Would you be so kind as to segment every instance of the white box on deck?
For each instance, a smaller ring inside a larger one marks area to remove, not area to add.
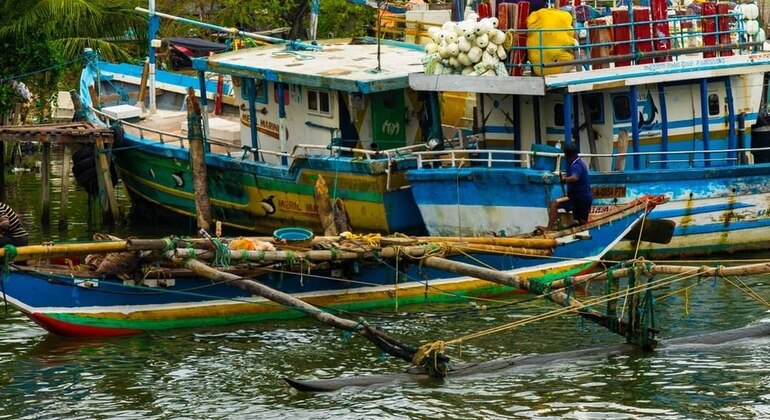
[[[137,118],[142,114],[140,108],[131,105],[123,104],[125,105],[120,105],[105,107],[101,109],[102,112],[111,118],[118,120],[122,120],[126,119]]]

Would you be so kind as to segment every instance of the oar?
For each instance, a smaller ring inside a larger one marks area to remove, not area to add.
[[[380,330],[361,322],[349,320],[324,312],[320,309],[310,304],[285,293],[276,290],[250,279],[241,277],[237,275],[220,271],[196,260],[187,258],[181,258],[175,255],[173,251],[167,251],[164,255],[176,264],[187,268],[199,275],[217,282],[223,282],[242,289],[269,300],[290,308],[298,310],[323,323],[342,330],[359,333],[369,340],[384,352],[411,363],[417,351],[416,347],[399,342]],[[448,363],[449,359],[443,355],[439,355],[439,362]]]
[[[146,251],[161,250],[168,246],[168,242],[163,239],[132,239],[123,241],[97,241],[85,243],[58,244],[46,245],[32,245],[15,247],[16,253],[14,260],[20,261],[47,258],[98,253],[122,252],[131,251]],[[0,258],[6,257],[6,248],[0,248]]]
[[[668,244],[672,239],[675,227],[675,222],[667,219],[647,219],[642,223],[636,224],[624,237],[624,239],[635,241],[639,240],[643,242],[648,242],[662,244]],[[640,228],[641,230],[641,237],[640,234]]]

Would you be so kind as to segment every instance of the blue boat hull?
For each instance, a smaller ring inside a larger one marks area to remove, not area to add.
[[[619,172],[613,173],[591,173],[591,183],[595,198],[593,213],[600,212],[646,194],[662,194],[669,198],[668,202],[656,207],[648,217],[675,221],[676,225],[674,236],[669,244],[644,243],[639,250],[649,256],[663,257],[766,249],[770,243],[768,204],[770,200],[770,164],[740,166]],[[530,231],[538,225],[547,225],[547,206],[553,199],[564,195],[557,176],[550,172],[519,168],[468,167],[414,170],[407,173],[414,196],[430,235],[454,235],[477,236],[497,232],[509,235]],[[613,252],[618,256],[635,251],[635,245],[622,241]]]

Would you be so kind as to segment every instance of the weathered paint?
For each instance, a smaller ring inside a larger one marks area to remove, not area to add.
[[[387,159],[364,160],[351,157],[310,156],[298,160],[291,166],[266,165],[255,161],[219,155],[207,155],[209,191],[214,218],[229,226],[262,233],[270,233],[280,227],[299,225],[321,231],[314,195],[314,183],[321,175],[329,186],[331,199],[338,197],[344,200],[352,225],[359,231],[396,232],[421,232],[423,224],[410,192],[402,188],[405,184],[405,169],[414,163],[405,159],[391,164],[390,191],[387,185]],[[117,168],[130,195],[175,213],[193,217],[195,213],[195,193],[186,149],[137,138],[126,133],[124,149],[115,151]],[[176,179],[185,181],[181,186]]]
[[[150,330],[221,325],[302,316],[300,312],[254,296],[243,290],[202,278],[178,278],[168,287],[137,286],[112,279],[85,279],[72,275],[30,271],[16,271],[1,280],[9,302],[47,329],[62,335],[121,335]],[[360,310],[426,302],[460,301],[477,296],[493,296],[512,292],[511,288],[469,277],[446,277],[448,273],[401,260],[398,272],[390,265],[352,262],[335,262],[330,270],[309,275],[298,275],[290,273],[272,273],[256,278],[264,285],[294,296],[326,310]],[[638,206],[636,211],[628,211],[611,222],[589,230],[590,235],[582,240],[568,236],[556,240],[560,243],[551,257],[529,257],[518,255],[474,255],[451,257],[460,261],[505,271],[541,285],[588,270],[595,265],[641,217],[643,206]]]
[[[656,256],[695,255],[707,252],[727,252],[762,248],[770,245],[770,217],[767,204],[770,200],[770,185],[766,181],[770,175],[770,163],[748,166],[719,167],[648,171],[631,171],[623,173],[591,173],[592,189],[615,192],[604,197],[598,195],[594,201],[594,211],[603,211],[646,194],[664,194],[671,200],[654,209],[648,217],[673,220],[676,224],[673,240],[668,244],[649,244],[642,248],[647,254]],[[507,235],[530,231],[547,221],[547,203],[562,194],[556,175],[549,172],[512,168],[508,169],[494,168],[445,168],[409,172],[412,189],[429,233],[442,236],[455,235],[477,236],[500,231]],[[616,254],[629,251],[629,244],[615,250]]]

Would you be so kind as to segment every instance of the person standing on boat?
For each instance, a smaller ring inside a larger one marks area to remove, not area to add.
[[[549,221],[547,229],[552,231],[556,226],[556,222],[558,218],[558,209],[561,208],[572,212],[573,217],[577,225],[581,225],[587,223],[593,199],[590,184],[588,167],[581,159],[574,143],[569,143],[564,146],[563,150],[567,164],[567,169],[566,174],[560,172],[560,180],[563,184],[567,184],[567,197],[563,197],[555,200],[549,205]]]
[[[0,248],[6,245],[23,246],[28,245],[28,233],[22,228],[20,219],[14,211],[7,204],[0,202]]]

